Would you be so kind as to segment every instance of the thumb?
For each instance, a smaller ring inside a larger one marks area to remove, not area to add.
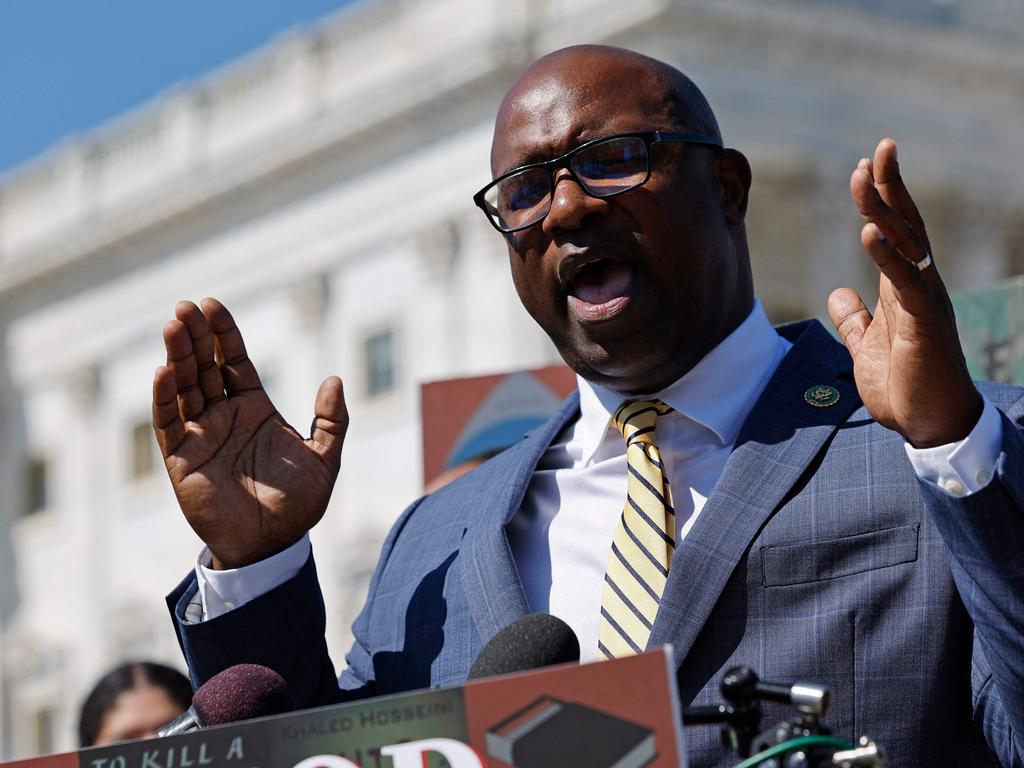
[[[831,319],[839,335],[851,354],[855,355],[865,332],[872,321],[872,315],[857,292],[849,288],[839,288],[831,293],[828,300],[828,311]]]
[[[335,375],[323,380],[318,390],[315,403],[314,416],[310,432],[310,445],[328,465],[336,469],[340,464],[341,451],[349,422],[349,418],[344,399],[342,380]]]

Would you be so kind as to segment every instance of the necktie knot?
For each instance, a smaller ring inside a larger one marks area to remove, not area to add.
[[[639,443],[647,446],[654,445],[655,427],[657,418],[673,411],[672,407],[657,399],[645,400],[627,401],[620,406],[613,416],[613,423],[626,440],[627,446]]]

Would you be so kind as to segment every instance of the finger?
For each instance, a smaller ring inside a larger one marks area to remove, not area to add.
[[[215,342],[220,364],[220,370],[226,391],[229,395],[249,391],[262,390],[262,386],[257,372],[247,354],[243,339],[230,312],[216,298],[204,298],[201,303],[202,312],[215,336]]]
[[[166,366],[159,366],[154,374],[153,389],[152,422],[157,441],[164,459],[174,453],[184,440],[186,433],[179,411],[176,380],[172,369]]]
[[[203,411],[204,400],[197,383],[197,367],[190,336],[186,327],[180,320],[171,320],[164,326],[163,336],[167,357],[167,365],[173,373],[177,386],[177,396],[182,419],[186,421],[194,419]]]
[[[199,389],[207,405],[226,399],[222,376],[214,358],[215,352],[214,336],[201,310],[192,301],[180,301],[175,308],[175,317],[186,326],[189,334],[196,363]]]
[[[927,252],[931,254],[931,248],[924,223],[919,211],[902,179],[899,168],[896,142],[890,138],[885,138],[876,147],[873,168],[874,183],[883,201],[906,221],[917,233]]]
[[[902,307],[913,314],[919,314],[927,311],[929,306],[929,296],[923,274],[914,263],[905,258],[882,234],[878,227],[872,223],[866,223],[861,231],[862,246],[892,285]]]
[[[828,309],[829,315],[840,337],[852,355],[856,354],[865,333],[872,320],[872,315],[857,292],[849,288],[841,288],[832,292],[828,300]]]
[[[851,175],[850,184],[851,195],[858,209],[865,221],[876,225],[884,236],[907,261],[916,262],[924,259],[928,251],[923,241],[907,221],[884,201],[875,185],[871,170],[872,166],[862,161]]]
[[[335,468],[339,465],[342,447],[349,422],[349,418],[344,398],[342,380],[333,375],[322,382],[317,393],[314,411],[315,415],[310,429],[312,446],[322,458]]]

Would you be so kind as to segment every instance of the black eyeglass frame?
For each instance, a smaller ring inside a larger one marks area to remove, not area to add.
[[[503,174],[486,185],[473,196],[474,203],[481,209],[492,226],[503,235],[523,230],[542,222],[550,212],[550,201],[548,209],[542,217],[528,224],[508,229],[502,228],[488,207],[484,197],[489,190],[508,178],[526,171],[537,169],[544,169],[548,171],[550,194],[553,198],[555,186],[554,174],[556,170],[563,167],[588,195],[599,198],[609,198],[642,186],[649,180],[652,171],[651,156],[651,144],[667,142],[687,143],[711,146],[720,149],[724,148],[722,142],[716,138],[708,135],[700,134],[654,131],[629,132],[604,136],[585,142],[559,157],[549,160],[517,167]],[[631,186],[602,195],[593,193],[577,175],[571,164],[572,159],[578,154],[597,144],[620,138],[639,138],[644,141],[647,158],[647,169],[643,180]]]

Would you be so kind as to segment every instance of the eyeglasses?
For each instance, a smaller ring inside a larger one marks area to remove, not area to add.
[[[706,145],[721,148],[721,141],[711,136],[697,134],[650,131],[613,135],[586,142],[558,158],[513,169],[493,181],[474,195],[474,201],[484,212],[493,226],[500,232],[507,233],[522,230],[543,220],[550,211],[555,187],[554,174],[559,168],[566,167],[572,178],[591,196],[605,198],[617,195],[645,184],[651,176],[650,148],[653,143],[680,142]]]

